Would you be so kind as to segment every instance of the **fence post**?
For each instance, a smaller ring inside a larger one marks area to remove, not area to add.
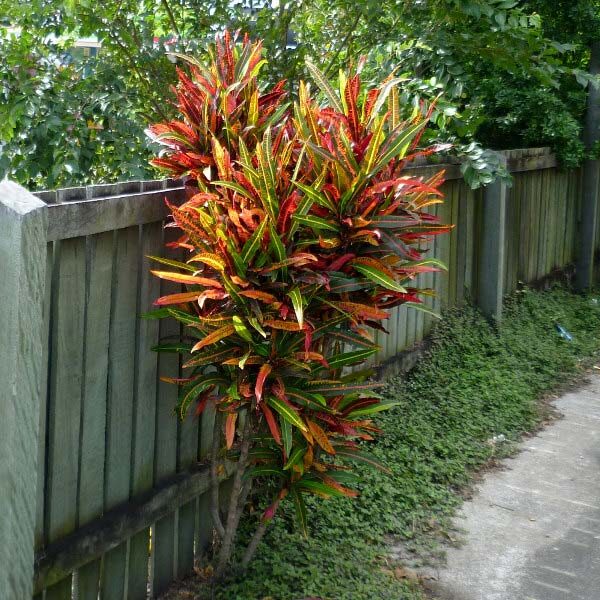
[[[505,233],[507,186],[506,181],[498,179],[491,184],[484,188],[482,224],[478,280],[478,294],[477,303],[485,316],[499,322],[502,316],[502,302],[504,294],[505,246]],[[507,161],[505,156],[500,156],[500,162],[506,167]]]
[[[43,202],[18,185],[4,180],[0,185],[0,408],[0,566],[0,598],[28,599],[32,596],[34,557],[34,533],[36,514],[38,435],[41,385],[43,324],[42,315],[45,285],[47,209]]]
[[[595,238],[598,216],[598,196],[600,177],[600,160],[588,156],[583,164],[582,193],[582,203],[579,230],[579,243],[576,276],[576,285],[579,291],[589,290],[593,285]],[[600,139],[600,90],[593,85],[589,83],[586,116],[584,130],[584,143],[587,151],[591,153],[595,145]],[[600,76],[600,41],[594,41],[590,47],[590,75]]]

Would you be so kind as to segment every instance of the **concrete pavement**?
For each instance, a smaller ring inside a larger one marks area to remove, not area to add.
[[[437,581],[433,583],[434,597],[444,600],[600,600],[600,373],[595,370],[581,388],[563,395],[554,405],[565,416],[521,444],[522,453],[505,462],[507,469],[489,473],[480,485],[473,500],[466,502],[455,525],[464,530],[466,543],[461,548],[450,548],[447,553],[447,565],[437,573]]]

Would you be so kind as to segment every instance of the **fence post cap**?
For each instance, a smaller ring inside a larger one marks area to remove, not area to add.
[[[46,207],[46,204],[26,189],[18,184],[7,179],[0,181],[0,204],[12,212],[22,216],[42,208]]]

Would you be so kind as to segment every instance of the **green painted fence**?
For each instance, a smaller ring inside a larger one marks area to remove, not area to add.
[[[172,580],[192,571],[194,559],[213,537],[206,495],[209,479],[203,460],[210,448],[214,414],[179,422],[173,415],[177,389],[160,381],[158,374],[176,376],[181,372],[178,356],[153,354],[149,349],[160,337],[179,334],[178,324],[139,319],[156,297],[169,291],[170,284],[151,277],[149,255],[162,253],[166,239],[164,197],[177,202],[185,193],[176,181],[152,181],[93,186],[40,193],[35,197],[13,183],[0,182],[0,271],[3,275],[0,297],[4,309],[0,314],[0,388],[3,392],[0,443],[3,453],[1,479],[9,483],[0,490],[0,560],[0,598],[136,600],[160,594]],[[509,188],[498,182],[486,190],[472,191],[462,181],[459,164],[447,165],[446,202],[432,208],[444,221],[455,225],[451,234],[438,237],[430,252],[448,264],[449,273],[423,274],[421,284],[435,288],[438,296],[429,303],[437,310],[479,297],[492,284],[502,293],[514,290],[519,281],[532,282],[574,261],[580,192],[579,171],[560,171],[553,156],[544,149],[505,152],[515,183]],[[387,325],[390,336],[376,335],[382,347],[375,360],[383,363],[425,337],[433,325],[430,316],[402,307],[394,311]],[[414,175],[428,175],[441,167],[419,166],[412,168]],[[482,267],[491,260],[497,271]]]

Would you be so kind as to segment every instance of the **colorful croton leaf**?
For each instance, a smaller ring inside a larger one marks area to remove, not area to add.
[[[302,531],[306,531],[305,493],[324,497],[356,495],[351,464],[362,462],[383,468],[362,447],[378,433],[371,416],[393,405],[376,394],[380,384],[366,379],[371,372],[357,367],[378,352],[371,331],[382,328],[391,308],[404,304],[425,308],[422,299],[432,291],[419,288],[417,275],[444,267],[437,261],[423,256],[432,237],[449,231],[426,208],[442,201],[443,172],[426,179],[409,175],[403,168],[416,157],[440,151],[440,147],[417,149],[430,112],[420,106],[408,114],[399,104],[398,81],[391,76],[376,88],[364,89],[358,73],[340,74],[338,91],[312,65],[308,66],[325,99],[320,103],[303,81],[293,106],[285,101],[284,82],[262,91],[258,78],[262,60],[260,43],[240,42],[227,33],[217,38],[207,67],[188,57],[189,69],[179,73],[178,97],[182,120],[153,126],[150,131],[166,150],[154,163],[174,176],[185,176],[197,187],[184,204],[170,205],[171,225],[182,234],[171,246],[169,258],[157,258],[156,276],[176,284],[177,292],[157,298],[155,316],[176,318],[182,325],[182,340],[157,349],[183,353],[182,377],[172,382],[181,387],[178,411],[182,419],[191,409],[199,416],[210,403],[218,412],[213,455],[213,520],[220,537],[216,574],[222,575],[232,551],[235,534],[250,482],[261,482],[259,489],[272,497],[243,560],[245,566],[282,500],[292,498]],[[223,521],[219,509],[215,463],[226,455],[236,463],[227,520]]]

